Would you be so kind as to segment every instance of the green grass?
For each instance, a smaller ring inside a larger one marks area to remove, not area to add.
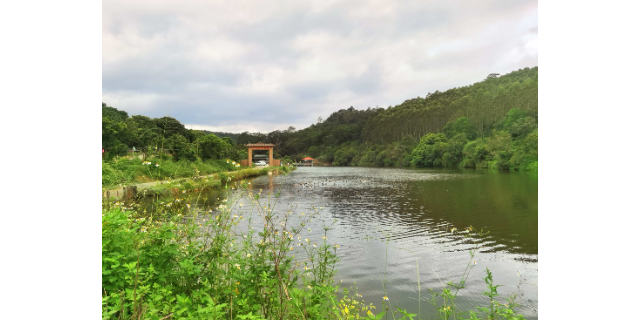
[[[151,159],[149,165],[145,165],[143,160],[130,160],[125,158],[121,158],[116,161],[102,161],[102,187],[107,189],[131,184],[180,178],[186,178],[200,176],[229,171],[235,171],[241,169],[235,166],[231,161],[223,160],[208,160],[203,162],[199,160],[194,162],[182,161],[175,162],[171,160]]]

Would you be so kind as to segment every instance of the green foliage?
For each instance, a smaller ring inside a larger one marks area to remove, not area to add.
[[[230,152],[229,152],[232,147],[227,140],[222,139],[213,134],[208,134],[200,137],[196,142],[198,146],[199,150],[199,155],[203,160],[214,159],[220,159],[227,158]]]
[[[317,158],[320,154],[319,148],[316,146],[311,146],[308,150],[308,152],[309,156],[313,158]]]
[[[174,161],[186,160],[191,161],[195,161],[197,158],[195,147],[190,143],[188,141],[185,137],[181,135],[175,134],[168,138],[166,146],[170,147]]]
[[[290,213],[278,216],[271,209],[276,205],[252,190],[244,180],[241,184],[242,194],[225,202],[210,219],[200,220],[196,212],[191,211],[191,204],[197,199],[186,193],[184,197],[159,202],[155,212],[141,211],[134,203],[124,207],[120,202],[104,204],[102,222],[102,319],[217,319],[358,319],[366,317],[372,307],[360,303],[356,298],[357,293],[344,290],[342,301],[338,296],[339,286],[334,285],[335,264],[338,260],[336,253],[338,246],[328,243],[326,236],[332,225],[325,226],[322,244],[314,244],[299,240],[303,227],[317,212],[303,216]],[[264,229],[244,231],[237,227],[241,220],[259,218],[264,224]],[[243,196],[254,201],[246,205],[252,208],[246,217],[233,214],[233,209],[242,204],[238,202]],[[306,252],[307,259],[297,263],[291,254],[294,246]]]
[[[508,131],[514,139],[525,136],[535,129],[537,129],[537,125],[534,118],[530,117],[525,117],[512,122],[508,124],[510,125],[505,126]]]
[[[351,161],[355,155],[355,151],[352,148],[348,147],[343,147],[335,152],[333,164],[335,165],[342,166],[348,165]]]
[[[477,137],[477,129],[470,123],[468,118],[464,117],[461,117],[453,121],[448,122],[443,129],[443,133],[444,132],[448,138],[452,138],[457,135],[461,134],[465,135],[467,139],[472,140]]]
[[[466,117],[474,128],[476,133],[483,137],[489,133],[491,128],[502,130],[502,127],[495,127],[496,123],[507,115],[510,109],[517,108],[537,120],[538,96],[538,68],[527,68],[509,73],[496,78],[490,78],[469,86],[453,88],[443,92],[438,91],[428,94],[424,97],[419,97],[407,100],[401,104],[384,110],[368,120],[361,134],[363,141],[377,143],[387,143],[399,140],[403,135],[411,135],[417,139],[429,133],[442,132],[446,125],[447,121]],[[447,130],[451,129],[450,125]]]
[[[434,145],[437,143],[442,142],[446,142],[447,138],[446,138],[445,134],[441,133],[436,134],[434,133],[429,133],[421,138],[420,139],[420,144],[423,145]]]

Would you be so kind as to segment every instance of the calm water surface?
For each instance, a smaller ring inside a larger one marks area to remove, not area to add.
[[[519,311],[528,319],[537,319],[538,291],[538,192],[537,173],[514,173],[465,170],[425,170],[381,168],[323,167],[301,167],[286,176],[261,176],[251,180],[253,188],[280,193],[275,210],[293,210],[297,212],[311,212],[313,207],[323,207],[318,216],[308,225],[313,232],[303,231],[312,243],[322,243],[322,221],[329,222],[336,221],[327,236],[329,243],[340,245],[336,279],[346,286],[355,282],[366,303],[373,303],[381,312],[386,263],[387,294],[392,304],[417,314],[419,303],[423,320],[436,313],[430,302],[429,288],[439,292],[447,282],[459,280],[469,260],[469,250],[479,244],[480,249],[474,259],[478,263],[472,270],[464,288],[458,294],[457,305],[466,310],[488,305],[488,297],[481,294],[487,289],[483,279],[487,267],[493,272],[494,284],[499,284],[498,293],[504,298],[512,294],[518,295]],[[460,234],[450,233],[452,227],[462,230],[469,226],[491,232],[476,244]],[[421,292],[419,300],[416,259],[418,263]],[[303,258],[303,251],[299,248],[295,258]],[[210,194],[209,199],[217,199],[217,194]]]

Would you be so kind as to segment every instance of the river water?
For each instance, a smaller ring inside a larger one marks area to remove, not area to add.
[[[430,302],[429,288],[439,293],[448,281],[458,282],[470,260],[469,249],[479,248],[473,259],[476,263],[456,301],[457,305],[465,310],[488,305],[489,297],[480,294],[488,289],[483,279],[486,267],[493,273],[494,284],[499,284],[498,292],[502,298],[515,294],[520,305],[516,310],[528,319],[538,319],[538,190],[537,173],[492,172],[479,170],[428,170],[385,168],[339,167],[301,167],[287,175],[263,176],[251,179],[253,189],[262,189],[266,192],[280,192],[275,210],[293,210],[297,212],[312,212],[312,207],[321,208],[318,215],[308,226],[313,232],[303,231],[312,243],[322,243],[322,221],[335,223],[327,235],[330,244],[339,244],[336,280],[346,287],[355,282],[366,303],[373,303],[381,312],[386,267],[386,294],[391,304],[414,313],[421,312],[423,319],[431,319],[436,312]],[[470,226],[491,232],[475,242],[464,237],[465,233],[451,232],[454,227],[461,231]],[[218,195],[212,194],[208,197],[215,200]],[[420,294],[418,287],[419,268]]]

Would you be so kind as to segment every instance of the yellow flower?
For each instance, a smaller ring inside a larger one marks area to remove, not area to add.
[[[389,299],[387,296],[383,296],[383,300],[388,301]]]

